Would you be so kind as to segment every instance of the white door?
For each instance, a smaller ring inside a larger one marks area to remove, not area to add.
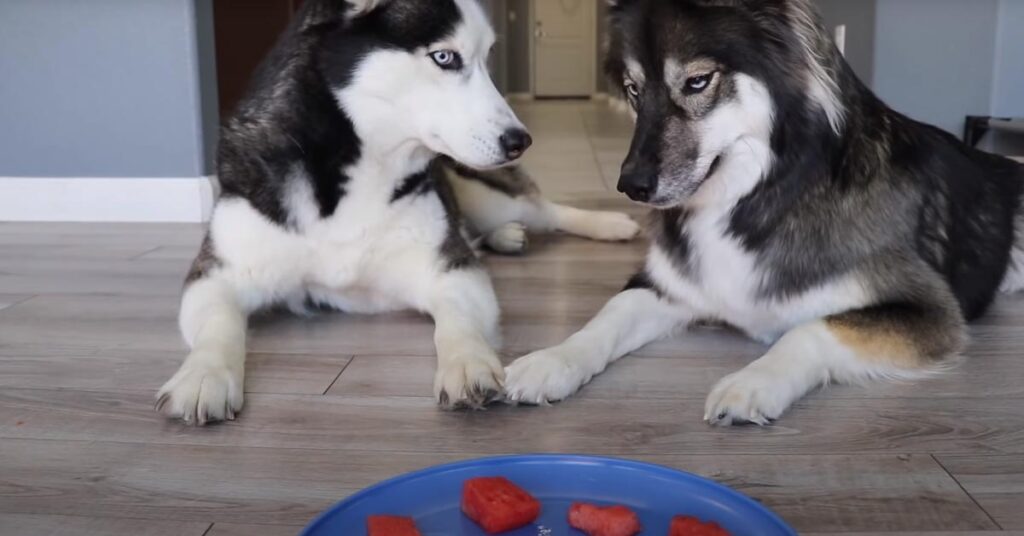
[[[533,60],[534,78],[534,94],[539,97],[570,97],[591,96],[595,91],[597,54],[596,49],[596,2],[605,0],[533,0],[533,11],[535,24]]]

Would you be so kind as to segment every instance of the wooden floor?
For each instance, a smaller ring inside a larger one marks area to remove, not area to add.
[[[571,401],[549,408],[498,407],[481,413],[444,413],[430,399],[433,365],[430,321],[411,314],[368,318],[329,314],[309,321],[274,315],[254,322],[245,411],[238,421],[200,430],[165,421],[153,412],[154,392],[174,371],[185,352],[175,326],[179,286],[202,233],[198,226],[136,225],[0,224],[0,535],[290,536],[321,510],[354,491],[395,474],[440,463],[493,454],[540,452],[593,453],[653,461],[704,475],[740,489],[776,510],[803,534],[985,534],[995,531],[1024,534],[1024,297],[1007,297],[975,328],[968,364],[953,374],[918,384],[829,389],[803,400],[773,428],[712,429],[701,423],[703,400],[715,380],[758,356],[765,348],[724,331],[695,331],[648,348],[612,368]],[[583,324],[624,282],[641,260],[643,244],[609,245],[556,237],[536,240],[527,258],[489,258],[504,311],[507,359],[557,342]],[[519,107],[538,140],[527,160],[551,196],[581,205],[628,208],[613,191],[630,124],[597,104],[537,103]]]

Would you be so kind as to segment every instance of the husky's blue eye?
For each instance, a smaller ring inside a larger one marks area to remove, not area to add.
[[[634,83],[630,81],[626,81],[625,88],[626,92],[630,97],[635,98],[639,97],[640,92],[638,86]]]
[[[687,93],[692,94],[701,93],[709,87],[715,73],[710,73],[702,76],[691,77],[685,81],[685,89]]]
[[[452,50],[439,50],[429,54],[430,58],[441,68],[447,70],[460,70],[463,65],[462,57],[459,53]]]

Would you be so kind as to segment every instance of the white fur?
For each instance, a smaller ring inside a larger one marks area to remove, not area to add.
[[[623,292],[615,297],[581,330],[557,346],[536,352],[517,360],[506,369],[506,390],[509,400],[533,404],[545,404],[566,399],[620,357],[664,336],[693,319],[689,311],[662,300],[649,291],[636,289]]]
[[[841,93],[834,73],[830,72],[823,47],[830,53],[834,48],[828,37],[821,34],[821,25],[816,19],[816,8],[810,5],[808,0],[789,2],[789,10],[795,24],[795,32],[805,55],[805,61],[809,69],[807,77],[807,90],[812,99],[819,105],[826,115],[833,131],[840,136],[845,123],[846,110],[840,98]]]
[[[307,295],[350,312],[373,313],[409,308],[429,313],[435,318],[438,361],[435,395],[451,404],[479,405],[502,388],[503,371],[494,349],[498,342],[498,305],[487,274],[480,269],[449,270],[440,252],[450,224],[438,195],[412,196],[394,203],[391,198],[401,180],[424,169],[438,151],[479,167],[503,163],[498,139],[504,131],[521,125],[487,76],[485,61],[494,36],[480,7],[470,0],[456,0],[464,21],[450,39],[414,53],[386,50],[374,52],[358,65],[352,83],[335,95],[349,115],[362,142],[360,160],[341,171],[349,178],[345,195],[331,217],[321,219],[311,189],[297,167],[287,175],[283,202],[291,216],[287,230],[266,219],[245,200],[228,198],[217,204],[209,232],[221,265],[185,289],[179,323],[192,351],[177,374],[160,389],[158,405],[166,414],[196,423],[233,418],[243,403],[246,318],[251,312],[278,302],[299,310]],[[427,55],[433,50],[459,50],[468,66],[458,75],[440,70]],[[360,14],[380,5],[380,1],[364,0],[351,4]]]
[[[584,210],[550,202],[536,193],[525,194],[512,198],[477,181],[464,178],[453,172],[448,175],[457,198],[461,212],[480,234],[490,236],[499,233],[495,238],[500,244],[506,237],[500,234],[513,232],[506,225],[511,222],[521,223],[530,232],[544,232],[559,231],[596,240],[611,241],[622,241],[634,239],[640,232],[640,225],[623,213]],[[499,251],[506,251],[500,247],[495,247]]]
[[[352,83],[336,95],[352,118],[359,136],[364,140],[382,138],[379,145],[393,148],[408,144],[426,147],[436,153],[445,154],[464,164],[479,168],[495,167],[507,161],[499,142],[500,136],[508,130],[524,128],[493,84],[487,68],[488,53],[495,41],[495,36],[481,7],[474,0],[456,0],[464,19],[450,38],[412,53],[400,50],[375,51],[359,65]],[[429,57],[429,52],[452,49],[462,55],[465,66],[458,74],[439,69]],[[372,148],[379,144],[367,143]]]
[[[706,400],[704,420],[712,424],[725,426],[747,422],[765,426],[776,419],[797,400],[815,388],[832,383],[858,383],[879,377],[904,380],[927,375],[929,371],[900,369],[879,360],[875,361],[863,359],[837,339],[822,321],[815,321],[801,326],[787,333],[762,357],[738,372],[725,377],[714,388]]]
[[[241,409],[245,350],[245,322],[247,314],[271,304],[301,302],[307,295],[352,313],[376,313],[410,308],[431,314],[437,323],[439,364],[436,395],[444,387],[452,404],[468,403],[474,387],[499,391],[503,372],[492,345],[498,344],[498,305],[488,278],[481,269],[448,271],[438,251],[447,234],[446,214],[437,196],[412,197],[392,205],[391,192],[374,181],[387,173],[360,165],[350,170],[350,189],[333,217],[310,222],[298,232],[286,230],[265,219],[244,200],[224,200],[217,206],[210,232],[224,265],[186,290],[181,311],[182,330],[193,351],[177,375],[160,390],[168,414],[200,423],[230,418]]]
[[[491,248],[499,253],[512,254],[519,254],[525,252],[528,242],[527,229],[525,225],[514,221],[501,226],[489,233],[486,237],[486,244]]]
[[[359,161],[341,170],[348,179],[343,196],[331,217],[322,217],[304,168],[297,166],[286,174],[281,201],[289,216],[287,228],[270,221],[244,199],[222,198],[214,211],[209,232],[219,264],[185,289],[179,323],[191,351],[180,370],[160,389],[157,406],[168,415],[196,424],[233,418],[243,405],[246,319],[250,313],[274,304],[285,304],[302,313],[307,297],[351,313],[377,313],[410,308],[433,316],[438,363],[434,394],[443,405],[479,407],[501,392],[504,373],[495,350],[500,343],[498,304],[488,276],[481,268],[450,269],[441,249],[450,232],[448,215],[438,194],[413,195],[397,201],[392,198],[401,181],[425,169],[438,152],[479,167],[505,163],[498,144],[502,132],[522,126],[490,81],[484,61],[495,38],[479,6],[473,0],[456,0],[464,21],[447,41],[413,52],[386,50],[373,52],[358,65],[351,84],[334,94],[351,119],[362,144]],[[537,198],[510,199],[506,196],[476,192],[462,198],[479,224],[488,227],[507,249],[526,237],[517,222],[545,229],[556,227],[569,211]],[[597,235],[627,238],[637,234],[633,221],[605,215],[582,216],[572,211],[572,217],[587,221],[577,225]],[[443,71],[427,56],[432,50],[459,50],[468,66],[461,74]],[[361,0],[351,5],[362,13],[375,8],[380,0]]]
[[[652,291],[629,290],[614,298],[595,319],[561,345],[523,357],[507,368],[506,389],[512,399],[537,404],[566,398],[619,357],[671,332],[675,326],[697,319],[712,319],[726,322],[765,342],[772,342],[788,332],[763,359],[723,381],[708,399],[709,420],[722,424],[740,420],[763,423],[780,415],[785,408],[813,387],[829,380],[844,381],[873,374],[828,334],[809,322],[868,304],[871,298],[854,273],[787,299],[767,299],[761,296],[761,284],[769,275],[758,270],[755,258],[726,230],[734,205],[755,187],[771,166],[770,140],[773,106],[765,86],[748,76],[736,76],[738,99],[709,114],[700,124],[702,153],[698,167],[709,166],[715,155],[723,156],[719,168],[685,204],[691,214],[686,229],[692,252],[685,273],[659,246],[652,246],[645,271],[670,298],[660,301]]]

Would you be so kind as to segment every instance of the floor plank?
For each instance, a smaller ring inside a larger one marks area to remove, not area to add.
[[[102,223],[51,223],[29,222],[0,222],[0,246],[66,246],[70,245],[104,247],[148,246],[152,248],[170,245],[192,246],[199,244],[205,232],[204,226],[198,224]]]
[[[1009,456],[944,456],[938,456],[938,460],[979,504],[1005,529],[1016,529],[1024,531],[1024,456],[1019,455]]]
[[[140,443],[252,447],[286,447],[300,444],[309,449],[346,449],[391,452],[415,449],[456,454],[470,447],[481,453],[576,452],[631,456],[669,452],[750,454],[877,453],[931,452],[952,454],[1024,452],[1024,420],[1019,399],[894,399],[836,400],[814,395],[799,403],[780,423],[768,428],[717,429],[701,423],[703,401],[643,400],[621,401],[579,398],[548,408],[498,406],[484,412],[443,412],[429,398],[331,397],[251,394],[240,420],[221,426],[198,430],[160,419],[152,410],[152,392],[96,392],[92,391],[8,389],[0,391],[0,438],[72,440],[107,440]]]
[[[185,351],[135,351],[119,349],[110,349],[95,353],[68,351],[40,351],[38,356],[27,353],[0,355],[0,387],[43,389],[69,389],[115,391],[140,391],[152,393],[178,369],[185,355]],[[349,356],[323,356],[296,354],[274,354],[252,353],[247,357],[245,391],[249,393],[321,395],[326,391],[351,360]]]
[[[194,522],[138,520],[113,518],[49,515],[14,514],[0,513],[0,536],[203,536],[210,527],[210,523]]]
[[[294,536],[300,533],[303,527],[298,525],[293,526],[277,525],[244,525],[238,524],[216,523],[205,536]]]
[[[0,258],[5,259],[38,260],[63,260],[72,262],[79,260],[133,260],[158,248],[151,244],[120,244],[94,245],[75,243],[66,244],[23,244],[19,245],[5,244],[0,244]]]
[[[0,293],[0,310],[4,310],[29,299],[33,296],[30,294],[4,294]]]
[[[481,455],[536,452],[586,452],[652,460],[723,480],[775,508],[804,534],[999,534],[990,515],[1023,536],[1024,382],[1024,294],[999,298],[988,315],[972,326],[968,360],[958,371],[917,383],[832,388],[809,396],[772,428],[711,429],[700,422],[704,396],[717,379],[765,353],[765,346],[726,329],[693,329],[647,347],[609,369],[575,399],[551,408],[496,407],[480,413],[443,413],[432,404],[433,324],[429,318],[408,312],[374,317],[325,313],[311,319],[270,313],[251,322],[246,407],[237,422],[198,430],[161,419],[152,409],[154,391],[173,373],[185,352],[176,321],[181,281],[205,231],[202,225],[0,223],[0,536],[8,534],[200,534],[213,523],[209,535],[281,536],[294,533],[320,510],[353,491],[404,471]],[[527,256],[484,256],[503,309],[504,361],[558,342],[584,325],[644,262],[646,243],[601,244],[567,236],[532,236]],[[642,220],[646,212],[614,191],[633,127],[630,118],[595,102],[533,102],[515,104],[537,142],[524,161],[549,198],[583,208],[622,211]]]
[[[683,400],[702,399],[710,386],[726,375],[742,368],[759,354],[757,350],[752,352],[732,352],[717,356],[637,357],[621,360],[597,377],[576,396],[587,399],[662,399]],[[967,360],[960,368],[942,375],[915,382],[879,382],[863,386],[832,386],[814,396],[831,399],[970,398],[984,391],[988,398],[1007,398],[1024,399],[1024,382],[1002,373],[1021,359],[1016,356],[993,356],[983,360]],[[424,396],[431,391],[436,359],[431,356],[357,356],[327,394],[357,396]]]
[[[36,294],[99,294],[164,295],[179,296],[190,262],[186,261],[65,258],[0,258],[0,292]],[[75,277],[68,277],[71,272]]]
[[[187,446],[174,448],[101,442],[10,441],[0,457],[8,471],[4,476],[7,490],[0,511],[106,515],[159,520],[208,519],[220,523],[303,525],[325,508],[357,490],[395,474],[470,457],[475,454],[399,453],[383,458],[378,452]],[[731,485],[770,506],[799,530],[967,530],[995,528],[985,515],[930,456],[804,456],[660,455],[640,459],[701,474]]]

